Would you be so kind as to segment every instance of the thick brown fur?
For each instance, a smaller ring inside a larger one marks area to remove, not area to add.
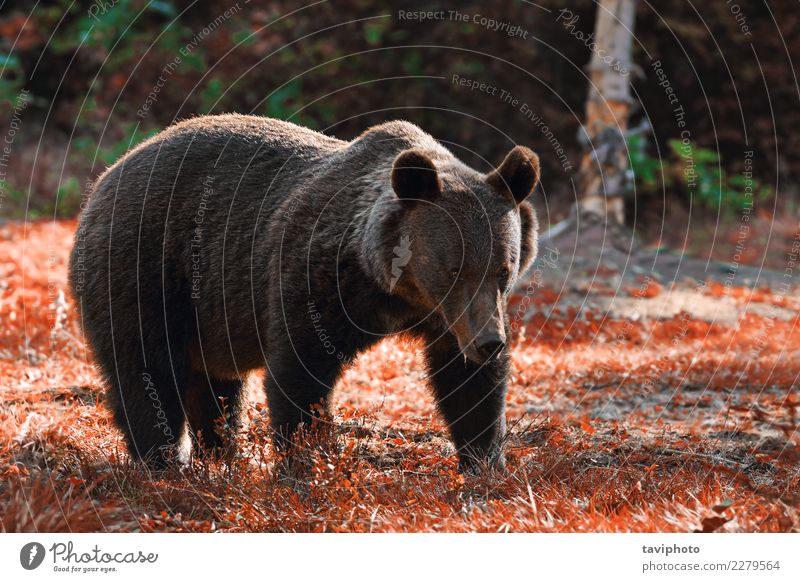
[[[70,265],[70,282],[82,316],[85,334],[109,387],[115,421],[125,435],[131,454],[159,465],[188,453],[191,434],[212,449],[222,444],[214,423],[224,411],[230,430],[236,430],[243,404],[243,381],[253,369],[267,368],[265,388],[277,447],[287,447],[296,428],[326,409],[331,391],[344,366],[361,351],[388,335],[404,333],[424,338],[432,388],[464,466],[484,457],[502,464],[501,443],[505,429],[504,404],[508,370],[506,298],[513,282],[536,256],[536,217],[526,198],[539,179],[527,150],[514,152],[489,176],[470,169],[430,136],[408,122],[394,121],[375,126],[348,143],[284,121],[251,116],[224,115],[195,118],[176,124],[129,152],[97,179],[89,205],[82,214]]]

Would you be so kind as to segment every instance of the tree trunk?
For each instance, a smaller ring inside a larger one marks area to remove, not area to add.
[[[580,166],[578,182],[581,195],[579,210],[583,215],[591,215],[610,225],[622,226],[624,219],[624,198],[627,181],[627,158],[626,135],[631,104],[630,77],[633,66],[632,52],[635,0],[599,0],[595,25],[593,54],[589,67],[591,83],[586,104],[586,119],[582,132],[584,151]]]

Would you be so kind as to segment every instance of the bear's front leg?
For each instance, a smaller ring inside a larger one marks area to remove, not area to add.
[[[314,421],[327,422],[324,418],[328,410],[328,399],[341,368],[341,362],[311,347],[301,352],[302,343],[295,341],[293,345],[287,341],[281,348],[274,351],[269,355],[265,387],[273,434],[273,443],[278,452],[290,453],[293,438],[301,423],[307,428],[311,428]],[[297,353],[303,353],[302,359]]]
[[[505,398],[509,365],[509,356],[506,349],[481,365],[464,358],[458,347],[456,340],[448,333],[430,342],[426,349],[430,381],[440,410],[448,424],[451,437],[458,451],[460,470],[472,470],[485,464],[500,468],[506,466],[502,448],[506,430],[505,409]]]

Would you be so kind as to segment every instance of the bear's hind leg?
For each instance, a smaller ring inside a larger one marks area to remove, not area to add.
[[[246,398],[243,379],[218,379],[204,372],[191,372],[191,378],[188,390],[186,407],[189,424],[199,453],[209,452],[214,454],[222,452],[234,453],[234,439],[241,427]],[[223,452],[223,446],[232,448]]]
[[[180,372],[182,363],[176,362],[174,372],[161,361],[157,366],[154,358],[148,360],[148,366],[144,366],[140,357],[138,363],[118,358],[115,369],[107,370],[106,375],[111,384],[110,403],[117,426],[122,430],[131,456],[144,462],[153,469],[163,469],[172,462],[185,462],[188,458],[188,436],[181,396],[186,379]],[[133,352],[141,354],[141,349],[137,345]]]
[[[87,331],[103,330],[103,335],[91,338],[96,357],[110,386],[109,399],[117,426],[123,431],[131,457],[145,461],[153,469],[162,469],[173,462],[188,462],[190,449],[184,407],[184,399],[188,378],[188,331],[190,322],[182,303],[171,296],[162,301],[152,296],[143,296],[137,304],[130,294],[120,293],[114,296],[108,311],[93,311],[92,316],[98,319],[87,326]],[[140,313],[140,321],[132,320],[132,314]]]

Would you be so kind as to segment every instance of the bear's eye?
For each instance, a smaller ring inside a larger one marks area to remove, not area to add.
[[[451,269],[450,272],[451,277],[455,280],[456,279],[458,279],[460,272],[460,270],[458,269]]]

